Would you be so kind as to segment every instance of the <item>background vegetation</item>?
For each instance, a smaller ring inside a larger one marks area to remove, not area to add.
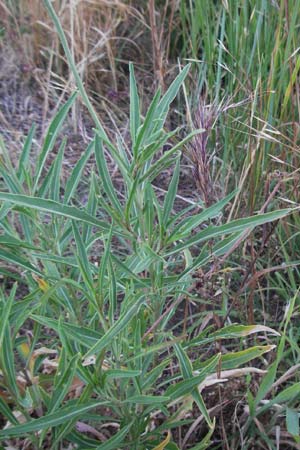
[[[175,1],[35,0],[1,1],[0,6],[0,102],[1,106],[0,223],[1,294],[0,347],[0,440],[3,449],[199,449],[300,449],[299,428],[300,369],[299,325],[299,138],[300,0],[185,0]]]

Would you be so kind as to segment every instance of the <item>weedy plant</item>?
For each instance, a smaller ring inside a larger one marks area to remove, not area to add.
[[[63,139],[56,158],[45,174],[45,163],[56,142],[61,127],[77,96],[73,94],[56,115],[49,127],[35,169],[30,168],[29,158],[34,134],[34,126],[26,139],[16,170],[10,163],[8,152],[3,148],[3,158],[0,169],[4,187],[0,193],[1,259],[10,264],[0,269],[4,275],[17,279],[9,293],[3,292],[1,296],[0,359],[1,375],[0,390],[0,411],[7,424],[0,433],[1,441],[20,443],[19,439],[25,439],[35,448],[59,449],[71,443],[82,449],[177,449],[179,444],[172,436],[172,430],[184,425],[192,432],[194,419],[188,418],[188,412],[196,407],[206,424],[206,431],[194,450],[207,448],[215,427],[215,420],[210,415],[201,394],[207,385],[217,384],[232,376],[243,376],[260,370],[247,364],[252,360],[274,349],[271,344],[242,346],[243,339],[254,333],[278,334],[268,327],[253,325],[246,326],[229,324],[218,330],[211,326],[199,331],[199,327],[189,323],[182,328],[182,318],[178,313],[179,303],[197,299],[193,292],[193,274],[197,269],[206,267],[209,262],[226,254],[249,231],[262,224],[285,217],[292,209],[271,212],[216,225],[213,219],[221,216],[223,208],[236,196],[236,190],[217,203],[204,208],[200,202],[180,211],[174,209],[179,180],[181,151],[185,144],[204,130],[196,130],[164,152],[162,148],[178,134],[178,130],[168,132],[163,128],[169,109],[189,70],[189,66],[184,67],[163,96],[158,90],[143,118],[132,64],[130,67],[130,124],[131,146],[129,150],[120,139],[115,145],[105,132],[87,96],[61,28],[50,1],[46,0],[45,4],[55,24],[80,93],[95,122],[95,137],[74,168],[65,186],[60,185],[60,175],[65,143]],[[88,179],[89,192],[87,202],[80,201],[76,192],[85,164],[93,152],[97,166]],[[164,199],[158,199],[153,181],[166,167],[173,167],[173,175]],[[242,349],[233,353],[212,352],[215,342],[240,339]],[[117,192],[105,158],[105,151],[109,151],[122,178],[122,186]]]

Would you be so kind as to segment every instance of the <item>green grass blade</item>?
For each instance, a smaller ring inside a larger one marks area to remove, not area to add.
[[[137,132],[140,126],[140,114],[139,99],[136,82],[134,72],[134,67],[132,63],[129,64],[130,80],[130,130],[133,149],[135,149],[134,145],[136,140]],[[137,154],[134,154],[134,157],[137,158]]]
[[[17,194],[18,193],[22,193],[25,191],[24,190],[21,183],[20,182],[16,177],[14,172],[9,173],[6,168],[4,168],[1,164],[0,167],[0,174],[9,190],[13,193]]]
[[[80,270],[82,276],[84,281],[88,288],[91,294],[94,292],[94,285],[93,276],[87,254],[85,246],[79,232],[76,222],[72,221],[73,232],[77,248],[77,260]]]
[[[8,247],[17,248],[25,248],[35,250],[39,250],[39,248],[35,246],[30,243],[16,238],[6,233],[4,235],[0,236],[0,245],[3,245]]]
[[[7,301],[3,302],[3,312],[1,317],[0,326],[0,350],[2,347],[3,341],[6,328],[9,322],[9,318],[11,310],[13,306],[14,301],[17,287],[17,283],[15,283],[12,288],[9,297]]]
[[[274,404],[288,404],[288,402],[294,399],[299,399],[300,391],[300,382],[297,382],[288,387],[284,389],[278,394],[270,400],[269,401],[266,405],[263,406],[257,411],[258,415],[267,410]]]
[[[35,267],[27,261],[27,260],[20,256],[12,253],[13,252],[8,252],[3,249],[0,249],[0,258],[14,264],[15,265],[23,268],[37,274],[41,276],[43,276],[43,274]]]
[[[159,88],[152,100],[148,110],[143,124],[142,124],[137,132],[137,136],[133,150],[133,154],[138,154],[138,150],[142,147],[144,142],[147,138],[151,132],[152,129],[155,123],[155,121],[153,125],[153,118],[155,117],[156,113],[156,109],[160,99],[161,91]]]
[[[9,407],[1,397],[0,398],[0,412],[2,416],[6,419],[10,421],[10,423],[14,425],[18,425],[19,423]]]
[[[50,185],[49,189],[49,193],[50,199],[54,200],[55,201],[59,201],[60,197],[61,180],[62,172],[62,167],[64,152],[67,140],[68,139],[63,139],[63,140],[58,151],[58,152],[57,156],[53,165],[53,171]]]
[[[115,189],[112,182],[107,166],[104,154],[102,141],[96,134],[95,141],[95,150],[96,162],[100,177],[103,184],[104,191],[110,201],[111,204],[120,215],[122,216],[123,213],[121,205],[115,193]]]
[[[54,385],[53,394],[51,398],[48,410],[49,414],[50,413],[54,412],[61,404],[68,393],[75,375],[79,358],[79,355],[75,355],[69,362],[64,373],[62,373],[60,366],[58,369],[59,376],[56,378],[56,382]]]
[[[104,296],[105,288],[105,274],[106,274],[108,270],[108,266],[110,262],[110,248],[112,236],[113,226],[112,226],[106,242],[105,241],[105,246],[101,261],[99,268],[98,281],[98,288],[99,294],[98,294],[101,299],[101,305],[103,305],[104,299],[103,294]]]
[[[98,407],[107,405],[108,402],[102,401],[95,401],[84,404],[74,404],[71,406],[68,405],[63,407],[55,412],[47,415],[43,417],[33,420],[24,424],[17,425],[13,427],[0,431],[0,439],[7,439],[13,437],[17,437],[26,435],[26,434],[46,429],[52,428],[65,423],[81,416],[85,413],[89,411]]]
[[[124,439],[128,433],[130,428],[130,424],[122,429],[112,437],[109,439],[104,443],[97,447],[96,446],[96,450],[115,450],[119,447],[118,446],[124,443]]]
[[[41,198],[15,194],[11,194],[3,192],[0,192],[0,200],[8,201],[16,205],[28,207],[37,210],[58,215],[75,220],[88,223],[97,227],[105,231],[109,231],[110,225],[91,216],[78,208],[61,204],[52,200],[46,200]]]
[[[17,172],[17,176],[21,183],[24,179],[24,172],[28,169],[29,163],[30,152],[32,148],[32,144],[36,128],[36,127],[34,123],[31,127],[27,137],[23,146],[23,148],[20,156],[18,168]]]
[[[33,193],[37,192],[37,187],[48,155],[52,150],[56,141],[59,132],[67,116],[68,112],[75,100],[77,93],[74,93],[66,102],[55,116],[52,121],[49,127],[42,149],[37,162],[35,174],[35,179],[33,189]]]
[[[216,217],[230,200],[235,196],[238,190],[234,190],[231,194],[227,195],[224,199],[209,207],[204,209],[200,214],[194,215],[192,217],[188,217],[182,220],[174,229],[168,239],[168,242],[172,242],[182,238],[190,234],[190,232],[207,220],[210,220]]]
[[[89,190],[88,201],[85,209],[88,214],[94,217],[95,217],[97,213],[98,201],[98,181],[93,171],[91,174]],[[92,226],[85,223],[84,222],[82,229],[82,238],[86,246],[90,240],[93,228]]]
[[[164,227],[166,227],[169,220],[170,215],[172,211],[177,192],[179,179],[180,169],[180,158],[178,158],[176,164],[174,172],[164,201],[163,208],[163,213],[162,220]]]
[[[144,295],[141,295],[140,298],[136,299],[132,305],[124,312],[114,324],[96,344],[85,354],[85,358],[90,356],[96,353],[100,353],[106,346],[110,346],[114,338],[129,324],[132,319],[138,312],[145,300]]]
[[[83,345],[87,348],[90,348],[98,342],[101,337],[101,334],[95,331],[90,328],[75,325],[70,323],[64,322],[59,323],[57,320],[34,314],[33,313],[30,317],[35,321],[46,327],[50,328],[59,333],[60,326],[68,337],[78,343]]]
[[[10,325],[7,320],[3,332],[2,345],[0,349],[0,358],[1,368],[9,390],[17,400],[18,398],[21,402],[21,399],[20,393],[17,384],[17,378],[14,359],[14,351],[13,346],[14,342],[11,333],[10,329]]]
[[[219,236],[224,235],[231,233],[236,233],[242,231],[250,230],[260,225],[277,220],[281,218],[285,217],[291,213],[294,209],[283,209],[263,214],[259,214],[248,218],[238,219],[221,226],[209,226],[204,230],[198,233],[190,239],[181,244],[176,245],[172,250],[167,252],[165,256],[169,256],[192,246],[203,241],[215,238]]]
[[[221,356],[221,366],[222,370],[234,369],[242,365],[246,364],[252,360],[258,358],[274,349],[274,345],[266,345],[262,346],[255,346],[239,352],[230,352]]]
[[[181,141],[174,146],[169,150],[165,152],[161,158],[154,163],[152,165],[147,171],[141,178],[141,182],[147,179],[153,180],[164,168],[169,166],[174,160],[174,155],[189,141],[196,135],[203,132],[203,129],[199,129],[192,132]]]
[[[161,99],[157,107],[155,116],[153,120],[157,120],[157,124],[155,126],[155,130],[162,128],[164,124],[170,105],[175,98],[183,82],[187,75],[190,68],[190,63],[182,69],[175,79],[171,84],[166,92]]]
[[[67,61],[76,82],[78,89],[83,100],[99,132],[104,140],[108,141],[108,137],[103,128],[96,112],[87,94],[82,81],[79,74],[73,57],[68,45],[68,43],[64,32],[59,19],[52,5],[50,0],[44,0],[45,6],[50,16],[53,21],[66,56]]]
[[[244,337],[251,335],[255,333],[261,333],[259,332],[274,334],[272,335],[280,336],[280,333],[273,329],[269,327],[261,325],[244,325],[234,324],[223,328],[211,334],[211,335],[217,339],[239,338]]]
[[[151,405],[155,404],[157,405],[169,402],[171,400],[170,397],[166,396],[162,396],[142,395],[135,395],[137,396],[130,397],[125,400],[124,403],[129,403],[147,405]]]
[[[175,344],[174,347],[175,352],[178,359],[184,381],[193,378],[193,369],[190,361],[187,355],[183,349],[180,344]],[[214,425],[210,418],[202,397],[198,390],[194,389],[191,393],[195,401],[196,402],[201,413],[204,416],[207,423],[210,428],[213,428]]]
[[[194,388],[195,388],[203,382],[208,374],[215,370],[220,359],[220,354],[215,356],[209,361],[204,364],[200,374],[194,375],[191,377],[187,378],[182,381],[178,382],[174,385],[172,385],[166,390],[165,395],[171,397],[171,400],[175,400],[180,398],[181,396],[190,395]]]
[[[93,140],[88,146],[86,150],[82,155],[74,167],[70,176],[66,183],[64,197],[64,204],[68,204],[71,199],[79,183],[82,178],[82,173],[85,166],[92,153],[94,150],[94,146],[95,144]]]

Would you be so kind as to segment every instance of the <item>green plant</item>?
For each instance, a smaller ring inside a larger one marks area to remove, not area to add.
[[[179,130],[167,132],[164,125],[170,106],[188,73],[189,66],[184,67],[164,95],[157,91],[143,118],[133,68],[130,64],[130,147],[120,140],[115,145],[107,136],[86,94],[50,2],[46,2],[60,35],[70,67],[78,84],[79,91],[95,122],[95,137],[74,168],[65,186],[61,186],[60,175],[65,143],[63,139],[56,158],[47,171],[44,165],[54,146],[61,127],[76,98],[76,93],[69,98],[54,118],[48,130],[35,169],[30,168],[29,158],[34,132],[33,126],[24,144],[18,167],[14,169],[4,145],[0,171],[4,187],[0,193],[1,259],[10,265],[0,269],[6,277],[12,264],[15,271],[10,275],[19,282],[1,296],[0,363],[2,374],[0,386],[0,412],[13,425],[0,431],[1,440],[28,438],[36,450],[46,445],[53,449],[61,448],[64,443],[75,443],[82,449],[177,449],[170,431],[181,425],[191,425],[192,419],[186,418],[188,412],[195,406],[206,422],[206,434],[193,450],[207,448],[216,423],[209,413],[201,394],[207,385],[223,382],[222,370],[226,370],[226,376],[240,376],[258,370],[250,366],[239,372],[235,370],[274,349],[270,344],[242,346],[244,338],[255,333],[276,333],[270,328],[257,325],[227,325],[217,331],[212,325],[200,331],[196,323],[186,324],[177,308],[182,302],[198,301],[193,289],[193,273],[226,254],[249,232],[257,226],[285,217],[292,209],[280,210],[222,223],[222,210],[237,194],[236,190],[217,203],[205,208],[200,201],[180,211],[175,205],[179,180],[181,148],[202,130],[195,130],[179,142],[174,141]],[[95,156],[96,172],[91,172],[88,182],[89,194],[85,204],[76,192],[86,163],[91,154]],[[164,198],[158,198],[154,180],[169,166],[174,171]],[[239,351],[223,354],[213,348],[216,342],[239,342]],[[109,151],[122,181],[115,185],[104,152]],[[173,145],[166,151],[161,151],[166,142]]]
[[[237,325],[215,332],[209,329],[188,339],[169,328],[170,319],[176,317],[176,305],[190,297],[191,277],[194,271],[228,251],[245,230],[284,216],[291,210],[284,210],[237,220],[223,225],[213,225],[213,220],[233,197],[235,193],[201,212],[173,212],[180,169],[180,148],[200,130],[194,132],[157,158],[160,149],[176,132],[167,133],[163,128],[169,107],[188,71],[188,66],[183,69],[162,98],[157,92],[143,121],[140,116],[139,103],[133,70],[131,65],[130,124],[132,149],[129,153],[120,141],[117,148],[100,132],[74,168],[61,197],[60,184],[60,171],[64,145],[63,141],[56,159],[45,176],[41,178],[45,161],[54,144],[62,123],[75,99],[74,94],[61,109],[50,125],[34,174],[29,167],[29,153],[34,130],[26,140],[17,170],[12,171],[7,154],[1,172],[8,192],[0,191],[2,238],[1,258],[24,270],[21,283],[26,285],[29,293],[19,301],[14,301],[16,285],[8,298],[2,296],[2,332],[1,369],[3,373],[3,388],[8,401],[1,400],[1,413],[15,425],[0,432],[1,439],[28,435],[37,448],[49,438],[53,449],[64,439],[82,444],[84,448],[98,448],[100,441],[87,439],[76,430],[76,422],[104,424],[113,420],[119,431],[99,448],[154,448],[161,439],[161,430],[170,429],[177,425],[178,406],[191,394],[212,432],[214,425],[197,388],[224,358],[219,353],[206,363],[190,360],[189,353],[216,340],[237,338],[260,330],[254,326],[249,328]],[[95,153],[98,175],[92,172],[89,183],[89,197],[86,205],[77,206],[76,190],[83,168],[91,152]],[[152,182],[164,168],[175,164],[174,173],[163,203],[158,200]],[[226,360],[225,367],[233,368],[271,349],[267,345],[253,348]],[[104,146],[109,149],[123,179],[122,198],[115,189],[104,154]],[[27,365],[23,378],[14,358],[15,349]],[[30,320],[33,336],[20,336],[18,332]],[[164,371],[174,364],[176,358],[180,366],[166,379],[161,378]],[[46,375],[49,351],[54,353],[54,368],[50,375]],[[156,415],[165,417],[163,425],[152,429],[151,423]],[[20,425],[11,412],[20,412],[25,423]],[[80,394],[72,398],[71,393],[77,383]],[[212,224],[205,228],[200,226],[208,220]],[[204,244],[213,239],[213,247]],[[33,412],[40,418],[31,419]]]

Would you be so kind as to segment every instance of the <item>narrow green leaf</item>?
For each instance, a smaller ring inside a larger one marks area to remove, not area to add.
[[[114,323],[116,315],[115,315],[117,308],[117,301],[118,303],[117,294],[117,280],[115,272],[115,269],[112,264],[111,257],[109,257],[108,262],[108,279],[110,280],[109,287],[109,314],[108,314],[110,326]]]
[[[79,183],[82,178],[82,173],[87,162],[91,155],[94,150],[95,144],[94,139],[88,146],[74,167],[70,176],[67,181],[65,188],[64,199],[64,204],[68,204],[70,201]]]
[[[36,191],[35,196],[42,198],[46,198],[48,192],[49,192],[49,196],[51,200],[59,201],[60,187],[60,181],[62,168],[63,154],[66,146],[67,138],[64,138],[61,143],[56,157],[50,168],[46,174],[43,178],[43,181],[40,186]]]
[[[3,224],[3,221],[7,216],[8,213],[12,208],[14,206],[9,203],[4,202],[1,206],[0,211],[0,220]]]
[[[116,450],[120,444],[123,444],[125,436],[128,434],[130,428],[130,424],[122,429],[112,437],[102,444],[100,446],[96,447],[96,450]]]
[[[18,425],[18,423],[19,423],[17,419],[14,415],[9,407],[2,398],[1,396],[0,399],[0,412],[3,417],[8,420],[14,425]]]
[[[203,129],[199,129],[192,132],[181,141],[174,146],[169,150],[165,152],[161,158],[154,162],[147,172],[141,177],[141,182],[147,179],[153,179],[161,172],[163,168],[168,167],[172,163],[174,159],[174,155],[189,141],[196,135],[204,131]]]
[[[261,356],[266,353],[270,351],[274,350],[275,346],[273,345],[266,345],[264,346],[256,346],[248,348],[248,349],[237,352],[231,352],[221,355],[221,366],[222,370],[234,369],[242,365],[246,364],[250,361]],[[205,367],[205,365],[211,360],[203,362],[200,364],[195,363],[194,369],[201,367]]]
[[[39,250],[39,248],[35,246],[30,243],[23,240],[20,240],[6,233],[0,236],[0,245],[2,245],[10,247],[22,248],[26,248],[34,250]]]
[[[30,158],[30,152],[32,148],[32,143],[34,136],[36,128],[35,124],[34,123],[31,127],[27,137],[23,146],[23,148],[19,159],[19,163],[18,167],[17,176],[21,183],[24,179],[24,173],[28,168],[30,161],[29,156]]]
[[[50,328],[54,330],[59,334],[59,329],[60,325],[63,328],[64,332],[69,338],[86,347],[89,348],[99,341],[101,334],[95,331],[90,328],[87,328],[82,326],[78,326],[70,323],[64,322],[59,323],[57,320],[33,314],[31,314],[31,318],[35,321],[46,327]]]
[[[83,242],[76,223],[77,222],[73,221],[72,222],[73,231],[77,249],[77,260],[80,271],[84,281],[88,288],[91,294],[94,292],[94,281],[92,272],[90,268],[90,262],[89,262],[84,243]]]
[[[158,150],[163,148],[163,146],[175,136],[179,134],[180,128],[177,128],[168,133],[166,133],[161,130],[153,135],[150,135],[148,139],[145,143],[145,146],[142,151],[138,157],[138,165],[140,168],[143,164],[148,163],[145,168],[147,169],[149,166],[152,158]]]
[[[35,176],[35,180],[33,190],[35,194],[41,175],[43,169],[48,155],[52,150],[56,141],[59,132],[63,123],[67,116],[69,110],[74,102],[78,92],[74,92],[71,96],[54,117],[50,125],[40,154],[37,162]]]
[[[174,349],[180,365],[182,375],[185,380],[193,378],[193,371],[191,363],[188,357],[180,344],[175,344]],[[191,393],[202,415],[204,416],[207,423],[210,428],[213,428],[214,425],[209,416],[209,414],[205,405],[202,397],[198,390],[199,389],[192,389]]]
[[[133,150],[133,154],[137,154],[138,155],[139,150],[143,145],[145,140],[149,135],[154,125],[153,122],[153,117],[154,117],[156,113],[156,109],[160,99],[161,90],[159,88],[153,98],[148,110],[143,124],[139,129],[137,133],[137,136]]]
[[[98,204],[98,179],[97,181],[94,171],[93,173],[92,171],[90,180],[89,193],[87,205],[85,209],[88,214],[94,216],[92,217],[96,217]],[[93,228],[92,226],[87,224],[88,223],[84,223],[82,229],[82,238],[86,246],[87,246],[88,242],[91,237],[92,232]]]
[[[300,382],[297,382],[286,388],[270,400],[260,408],[256,410],[256,414],[258,415],[269,409],[275,404],[283,404],[287,405],[290,401],[294,399],[298,399],[300,394]]]
[[[13,427],[8,428],[4,430],[0,431],[0,439],[7,439],[13,437],[17,437],[26,435],[26,434],[45,429],[52,428],[65,423],[83,415],[85,413],[89,411],[98,407],[107,405],[109,402],[101,401],[95,401],[84,404],[77,403],[71,406],[67,405],[68,406],[63,407],[55,412],[40,418],[32,420],[24,424],[17,425]]]
[[[107,379],[114,379],[133,378],[139,376],[140,376],[141,372],[140,370],[136,370],[118,369],[109,369],[105,372],[106,378]]]
[[[144,197],[144,206],[143,211],[146,231],[148,235],[148,240],[150,247],[154,241],[157,237],[157,231],[154,218],[155,216],[155,212],[154,208],[155,204],[155,195],[154,190],[150,182],[146,182]],[[148,258],[143,255],[145,261]]]
[[[145,299],[143,294],[139,299],[135,299],[134,303],[124,312],[114,324],[105,334],[84,356],[84,359],[96,353],[100,353],[105,347],[111,345],[112,341],[130,322],[133,318],[138,312]]]
[[[182,243],[175,246],[172,250],[167,252],[165,256],[169,256],[192,246],[201,242],[217,237],[221,235],[225,235],[231,233],[236,233],[242,231],[250,230],[260,225],[285,217],[291,213],[294,209],[284,209],[272,212],[263,214],[259,214],[248,218],[238,219],[221,226],[208,226],[205,230],[201,231],[191,238]]]
[[[173,207],[177,192],[179,179],[180,169],[180,158],[178,157],[173,175],[169,186],[168,191],[165,197],[163,208],[163,215],[162,220],[165,228],[167,224]]]
[[[11,192],[15,194],[22,194],[24,191],[23,187],[19,180],[16,177],[14,172],[8,172],[7,169],[0,165],[0,174],[3,179],[5,183],[5,184],[10,191]]]
[[[175,98],[179,90],[179,89],[187,75],[190,68],[190,63],[183,68],[169,87],[166,92],[161,99],[158,105],[156,110],[156,114],[154,120],[158,119],[157,125],[155,126],[155,130],[160,129],[163,125],[171,103]]]
[[[42,276],[42,274],[37,268],[32,265],[25,259],[20,256],[13,254],[10,250],[10,252],[5,251],[4,249],[0,249],[0,259],[2,259],[12,263],[25,269],[35,273],[41,276]]]
[[[215,419],[214,419],[212,428],[211,428],[203,439],[189,450],[207,450],[209,447],[211,443],[211,438],[213,434],[215,427]]]
[[[215,204],[209,207],[204,209],[200,214],[194,215],[191,217],[186,218],[175,227],[167,241],[169,242],[173,242],[179,239],[181,239],[187,235],[198,226],[202,224],[204,221],[213,219],[217,216],[227,203],[229,203],[232,198],[237,194],[238,190],[235,190],[223,199]]]
[[[1,368],[7,382],[7,386],[9,390],[17,399],[21,400],[21,398],[17,384],[16,380],[17,378],[15,367],[14,358],[13,341],[10,330],[10,325],[8,321],[6,322],[3,333],[2,341],[2,345],[0,349],[0,356]]]
[[[42,261],[50,261],[59,264],[67,265],[78,268],[78,265],[76,261],[73,257],[67,258],[69,257],[63,257],[49,254],[43,253],[32,253],[31,255],[34,257],[38,258]]]
[[[68,393],[75,375],[77,368],[77,364],[79,359],[79,355],[75,355],[69,362],[64,373],[61,372],[61,366],[58,367],[58,371],[54,386],[53,392],[48,409],[48,413],[51,413],[58,409],[61,404]]]
[[[261,332],[268,333],[278,336],[281,334],[273,329],[266,326],[260,325],[244,325],[234,324],[223,328],[211,334],[211,336],[217,339],[238,338],[248,336],[252,334]]]
[[[137,132],[139,128],[140,124],[140,116],[139,99],[136,82],[134,72],[134,66],[130,61],[129,65],[130,79],[130,129],[132,144],[134,150],[134,145],[136,140]],[[135,153],[134,157],[136,158],[137,156]]]
[[[14,283],[7,301],[3,302],[3,311],[1,316],[0,325],[0,350],[2,347],[4,336],[4,334],[6,330],[6,327],[9,326],[9,319],[10,313],[14,303],[17,286],[18,286],[17,283]]]
[[[130,221],[130,215],[132,207],[134,204],[134,200],[135,200],[139,182],[139,176],[137,173],[133,183],[132,184],[130,191],[128,194],[128,198],[125,209],[125,219],[126,223],[129,223]]]
[[[110,259],[110,248],[112,236],[113,226],[111,226],[111,229],[106,242],[105,243],[105,247],[104,252],[102,256],[101,261],[99,268],[98,281],[98,286],[99,294],[101,298],[101,299],[103,303],[103,295],[105,283],[105,274],[106,274],[108,270],[108,266]]]
[[[268,369],[267,373],[263,378],[261,382],[257,393],[255,397],[254,404],[254,408],[255,414],[257,409],[260,402],[270,390],[274,382],[276,375],[278,365],[278,361],[276,359],[271,365]]]
[[[8,201],[14,204],[27,207],[41,211],[45,212],[59,215],[80,221],[85,222],[100,228],[103,230],[107,231],[110,229],[110,225],[93,217],[81,210],[75,207],[61,204],[52,200],[47,200],[40,198],[23,195],[4,193],[6,192],[0,192],[0,200]]]
[[[182,381],[178,382],[174,385],[170,386],[165,393],[165,395],[171,397],[172,400],[178,399],[182,396],[189,394],[190,395],[193,389],[203,382],[208,374],[213,371],[216,367],[220,359],[220,354],[216,355],[211,360],[204,365],[201,373],[185,379]]]
[[[97,166],[103,185],[104,191],[111,203],[111,204],[122,217],[123,211],[120,203],[115,193],[115,189],[112,182],[107,166],[104,154],[102,141],[96,134],[95,141],[95,150],[96,162]]]
[[[286,418],[287,430],[291,435],[299,437],[300,433],[299,420],[299,412],[294,410],[287,407],[286,410]]]
[[[54,24],[66,56],[67,61],[76,82],[78,89],[83,100],[89,112],[97,127],[98,131],[101,135],[102,138],[108,141],[108,137],[103,128],[96,112],[94,108],[84,87],[84,85],[76,66],[74,59],[70,50],[68,44],[66,37],[59,19],[52,5],[50,0],[44,0],[45,6]]]
[[[143,404],[146,405],[160,404],[167,403],[171,400],[170,397],[166,396],[160,396],[142,395],[138,395],[126,399],[123,403]]]
[[[286,388],[278,394],[270,401],[272,405],[273,404],[282,403],[286,404],[290,401],[295,398],[299,398],[300,392],[300,382],[296,383],[295,383],[290,386]]]

